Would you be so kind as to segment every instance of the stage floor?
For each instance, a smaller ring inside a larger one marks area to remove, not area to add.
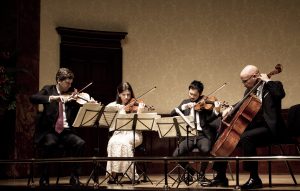
[[[38,184],[39,178],[34,178],[34,184],[27,186],[28,179],[4,179],[0,180],[0,190],[71,190],[93,190],[97,189],[102,190],[166,190],[165,182],[163,175],[148,175],[153,184],[152,185],[150,181],[146,182],[142,182],[134,185],[130,182],[125,181],[122,185],[108,184],[106,180],[100,185],[95,185],[92,179],[87,186],[88,177],[81,177],[81,181],[84,185],[80,187],[73,188],[68,184],[69,180],[69,177],[61,177],[57,186],[56,182],[56,178],[54,177],[50,179],[50,186],[46,188],[41,189]],[[294,184],[290,175],[272,175],[272,180],[273,186],[269,187],[268,175],[265,174],[261,176],[264,186],[261,190],[300,190],[300,185],[296,186]],[[174,182],[169,176],[168,181],[168,186],[169,190],[235,190],[236,180],[232,180],[230,174],[226,175],[229,179],[229,187],[217,188],[209,187],[211,188],[203,187],[196,182],[188,186],[183,182],[179,184],[178,189],[177,187],[178,183],[176,183],[172,186]],[[245,174],[240,174],[240,185],[246,182],[249,176]],[[296,181],[300,184],[300,175],[296,175]],[[105,177],[101,176],[98,182],[102,182]],[[213,174],[208,174],[207,178],[212,178]],[[174,174],[175,175],[170,176],[176,179],[178,177]]]

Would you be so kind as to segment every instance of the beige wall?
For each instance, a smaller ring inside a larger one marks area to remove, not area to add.
[[[128,36],[123,42],[123,80],[128,81],[133,85],[136,96],[157,85],[157,89],[144,97],[145,102],[150,105],[154,105],[159,113],[168,113],[183,99],[187,97],[187,86],[194,79],[202,80],[205,85],[204,94],[208,94],[226,82],[227,86],[215,94],[219,99],[234,103],[240,99],[244,90],[239,78],[239,71],[247,64],[255,64],[265,73],[272,71],[277,63],[281,63],[283,67],[283,72],[272,79],[281,80],[284,84],[287,95],[283,102],[283,109],[300,102],[300,77],[299,73],[300,47],[300,0],[294,0],[41,0],[41,30],[40,53],[40,86],[50,83],[54,83],[54,77],[59,65],[59,37],[54,28],[58,26],[107,31],[117,31],[128,32]]]

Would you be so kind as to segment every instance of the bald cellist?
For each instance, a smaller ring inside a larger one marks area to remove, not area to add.
[[[241,135],[237,146],[241,148],[244,156],[257,156],[256,148],[259,146],[267,145],[280,138],[284,131],[285,126],[284,121],[281,115],[281,101],[285,96],[285,92],[282,83],[279,81],[272,81],[269,75],[260,72],[256,66],[252,65],[246,65],[240,73],[240,79],[246,89],[244,95],[249,95],[248,93],[252,91],[256,98],[260,99],[261,105],[258,111],[252,120],[247,126],[245,130]],[[244,170],[249,172],[250,176],[247,182],[241,186],[241,189],[250,189],[261,188],[263,185],[258,173],[258,161],[244,161],[243,166]],[[218,174],[213,178],[208,186],[215,187],[222,186],[228,186],[228,181],[226,174],[227,162],[214,162],[213,168]],[[230,107],[223,111],[222,115],[226,116],[233,107]]]

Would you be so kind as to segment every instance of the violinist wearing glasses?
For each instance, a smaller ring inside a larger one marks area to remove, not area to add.
[[[196,126],[198,132],[198,136],[185,138],[179,145],[173,153],[174,157],[187,155],[190,152],[195,148],[198,148],[201,156],[208,156],[213,144],[213,140],[215,139],[216,135],[216,131],[219,126],[220,121],[219,112],[219,107],[220,105],[218,101],[213,102],[213,106],[211,109],[207,109],[200,107],[198,107],[200,102],[202,106],[203,100],[207,98],[202,94],[204,87],[203,83],[199,81],[194,80],[190,84],[188,88],[188,94],[189,98],[182,101],[177,108],[186,116],[191,115],[195,118]],[[187,170],[187,173],[184,180],[186,184],[193,180],[193,175],[197,172],[186,162],[180,162],[180,165]],[[200,184],[207,184],[208,182],[205,176],[205,172],[209,162],[202,162],[199,173],[198,180]],[[171,113],[172,116],[178,115],[174,109]]]
[[[272,81],[270,78],[271,75],[281,72],[281,69],[275,72],[272,72],[268,74],[260,73],[258,68],[253,65],[246,65],[240,73],[240,79],[246,89],[244,94],[245,96],[252,92],[260,101],[261,105],[257,110],[257,112],[247,126],[245,130],[241,135],[237,146],[241,147],[244,156],[257,156],[256,148],[259,146],[267,145],[285,135],[284,127],[284,121],[281,115],[281,101],[285,96],[285,92],[282,83],[279,81]],[[247,182],[241,186],[241,189],[250,189],[261,188],[263,185],[258,173],[258,161],[245,161],[243,164],[244,170],[250,172],[250,176]],[[228,186],[228,180],[226,177],[227,162],[214,162],[213,168],[217,173],[216,177],[211,182],[208,186]],[[223,111],[222,116],[225,117],[237,104],[233,107],[230,107]]]
[[[133,152],[133,145],[136,147],[142,143],[142,132],[136,130],[133,136],[133,131],[115,131],[110,139],[108,143],[107,149],[108,157],[133,157],[134,153]],[[132,112],[140,113],[144,111],[145,107],[145,103],[136,103],[134,94],[133,90],[131,86],[128,82],[122,82],[117,88],[116,101],[113,102],[107,105],[107,107],[115,107],[118,111],[119,114],[134,113]],[[131,165],[131,161],[107,161],[107,169],[106,167],[107,172],[111,174],[109,177],[108,184],[116,184],[117,182],[118,174],[121,173],[122,174],[126,172],[129,177],[133,177],[135,174],[135,180],[139,179],[138,178],[138,174],[135,172],[133,172],[133,165],[129,169],[127,168]],[[109,131],[113,131],[112,127]],[[135,141],[134,139],[134,135],[135,137]]]
[[[72,125],[75,118],[80,107],[80,104],[76,102],[77,90],[71,87],[74,77],[73,72],[67,68],[60,68],[56,75],[56,84],[44,86],[39,92],[30,97],[30,101],[34,104],[43,104],[43,112],[39,118],[38,127],[35,134],[35,141],[41,149],[41,154],[43,158],[49,158],[53,156],[57,149],[58,145],[63,145],[63,148],[73,157],[77,157],[82,156],[84,151],[85,141],[74,132]],[[72,164],[72,172],[70,178],[70,184],[73,186],[79,186],[80,184],[79,178],[80,168],[79,164]],[[39,182],[40,186],[48,186],[49,182],[48,165],[44,164],[42,174]]]

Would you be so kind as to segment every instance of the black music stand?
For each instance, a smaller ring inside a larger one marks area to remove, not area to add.
[[[179,145],[182,140],[183,137],[193,136],[197,136],[197,130],[193,128],[189,128],[189,126],[186,120],[192,121],[194,117],[190,116],[186,116],[184,120],[181,116],[176,116],[174,117],[167,117],[159,119],[156,121],[159,133],[160,138],[171,138],[176,137],[177,139],[177,148],[179,153]],[[177,162],[177,164],[172,170],[168,172],[166,177],[168,177],[174,180],[172,187],[176,182],[178,183],[177,188],[179,185],[182,181],[182,176],[183,178],[186,172],[187,174],[187,170],[179,164]],[[173,178],[172,174],[176,169],[177,171],[177,178]],[[164,177],[163,179],[159,181],[156,185],[156,186],[165,179]],[[169,185],[165,185],[166,187]]]
[[[105,107],[100,104],[92,103],[87,103],[80,107],[80,108],[74,121],[72,126],[76,128],[81,127],[79,128],[86,127],[94,127],[98,128],[99,126],[99,125],[98,121],[103,112],[105,108]],[[93,174],[94,176],[94,181],[95,185],[93,186],[97,186],[98,184],[98,180],[96,180],[96,174],[95,176],[97,166],[95,164],[94,167],[90,177],[88,180],[87,184],[87,186]],[[98,146],[99,148],[99,144],[98,142]]]
[[[109,107],[102,107],[97,118],[95,122],[96,125],[95,125],[98,130],[100,130],[100,128],[109,128],[115,119],[116,116],[118,112],[117,108],[107,106]],[[94,162],[94,167],[87,181],[86,185],[88,185],[90,181],[92,178],[93,176],[94,186],[94,187],[98,187],[100,185],[107,179],[111,176],[112,178],[112,175],[108,172],[106,171],[105,167],[102,167],[100,162]],[[103,170],[109,175],[106,177],[99,183],[99,171],[101,169]],[[97,152],[99,153],[100,143],[100,132],[98,132],[97,144],[98,144]]]
[[[74,121],[72,126],[75,127],[93,127],[98,124],[97,123],[100,117],[103,112],[104,108],[105,107],[100,104],[92,103],[85,103],[87,104],[83,104],[80,108]]]
[[[133,145],[132,149],[133,153],[133,158],[135,154],[135,133],[137,130],[140,131],[152,131],[154,128],[156,123],[155,122],[156,118],[157,119],[161,117],[155,113],[141,113],[139,114],[133,113],[129,114],[119,114],[116,119],[114,129],[116,131],[125,131],[132,130],[133,134]],[[131,163],[123,174],[123,175],[118,182],[122,182],[121,181],[124,177],[124,176],[128,177],[130,181],[134,184],[136,183],[135,176],[135,172],[136,166],[135,162],[131,162]],[[143,170],[139,168],[140,172],[141,170],[142,172],[141,176],[140,174],[137,180],[139,180],[140,179],[142,175],[146,176],[146,179],[150,181],[153,184],[149,177],[147,176]],[[127,173],[131,166],[133,166],[133,170],[132,177],[130,177]]]

